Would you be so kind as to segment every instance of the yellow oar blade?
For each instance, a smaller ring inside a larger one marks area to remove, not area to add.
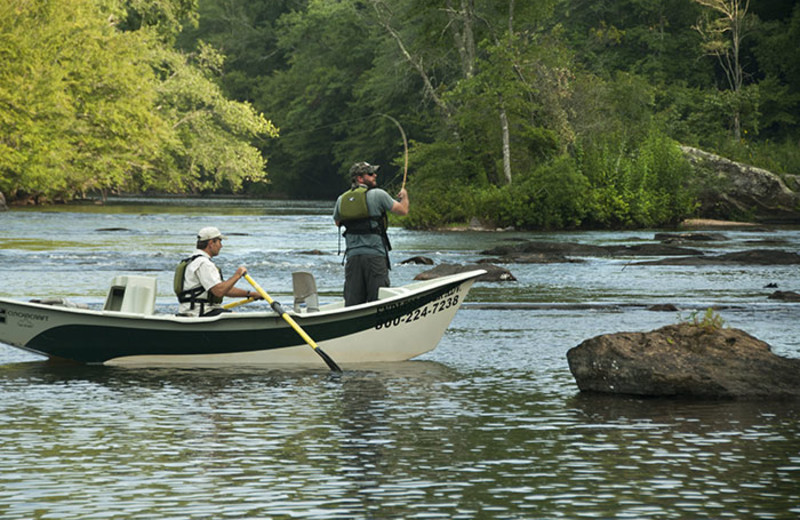
[[[331,370],[338,372],[342,371],[338,364],[323,351],[305,332],[295,321],[292,317],[288,315],[279,303],[272,299],[260,285],[252,279],[248,273],[243,276],[253,287],[271,306],[300,336],[325,362],[329,366]]]

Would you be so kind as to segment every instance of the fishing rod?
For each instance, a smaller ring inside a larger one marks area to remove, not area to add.
[[[404,165],[403,180],[401,186],[401,190],[405,188],[407,178],[408,168],[408,144],[406,135],[404,130],[398,120],[388,114],[380,113],[379,115],[388,119],[392,121],[396,125],[400,132],[402,136],[404,147]]]

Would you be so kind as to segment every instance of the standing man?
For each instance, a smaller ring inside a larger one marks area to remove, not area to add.
[[[194,316],[214,316],[223,312],[227,312],[221,305],[224,296],[260,298],[258,293],[234,287],[237,282],[248,272],[244,266],[239,267],[233,276],[223,281],[221,270],[210,260],[220,254],[224,237],[217,227],[203,227],[197,234],[196,250],[191,256],[181,261],[176,269],[174,281],[174,291],[178,297],[180,314]]]
[[[333,218],[337,226],[345,226],[345,271],[344,296],[346,306],[377,300],[379,287],[390,287],[388,272],[390,268],[388,252],[391,248],[386,231],[388,223],[387,211],[402,216],[407,215],[409,211],[409,197],[404,187],[398,194],[398,200],[393,199],[387,192],[377,187],[377,172],[379,167],[365,162],[357,162],[350,169],[351,189],[339,196],[336,202]]]

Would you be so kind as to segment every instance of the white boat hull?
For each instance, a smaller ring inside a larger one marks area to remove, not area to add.
[[[51,357],[92,364],[161,366],[166,365],[319,365],[325,362],[275,311],[226,313],[215,317],[198,318],[110,311],[97,311],[0,299],[0,342]],[[386,292],[395,292],[375,302],[349,307],[333,304],[321,307],[318,312],[289,313],[301,328],[338,364],[402,361],[416,357],[435,348],[476,280],[484,271],[479,270],[406,285]]]

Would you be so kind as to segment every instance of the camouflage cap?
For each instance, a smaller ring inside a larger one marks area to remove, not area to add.
[[[379,166],[370,164],[366,162],[356,162],[350,169],[350,174],[351,178],[368,174],[377,173]]]

